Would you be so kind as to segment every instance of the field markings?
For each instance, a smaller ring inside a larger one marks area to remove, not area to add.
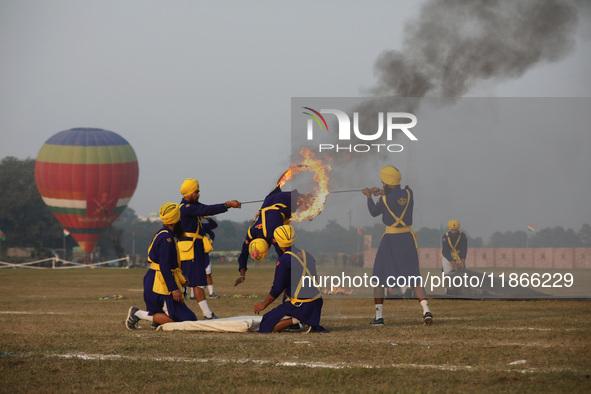
[[[527,368],[523,369],[511,368],[496,369],[488,365],[480,367],[475,367],[467,365],[433,364],[417,364],[413,363],[405,364],[401,363],[385,365],[372,365],[368,364],[343,362],[337,363],[311,362],[301,362],[289,361],[279,362],[270,360],[250,359],[237,359],[233,360],[213,358],[206,359],[202,358],[166,357],[156,357],[112,355],[77,353],[69,353],[67,354],[50,354],[45,356],[48,357],[93,361],[100,360],[120,360],[195,363],[243,364],[250,363],[263,366],[284,367],[298,367],[336,369],[354,368],[375,369],[385,369],[389,368],[404,369],[424,369],[446,371],[487,371],[498,370],[496,371],[527,373],[538,373],[571,372],[578,373],[582,371],[570,368]],[[518,364],[526,364],[525,360],[520,360]]]
[[[429,348],[440,346],[449,346],[454,343],[468,343],[469,340],[459,339],[452,342],[448,339],[444,340],[429,340],[428,342],[420,343],[403,340],[386,340],[377,342],[369,340],[369,343],[374,344],[390,343],[393,346],[421,346]],[[550,343],[546,342],[542,343],[536,342],[496,342],[493,344],[488,343],[483,346],[490,347],[525,347],[542,348],[563,347],[563,343]]]
[[[7,314],[28,315],[39,315],[43,314],[48,315],[67,315],[72,313],[64,312],[57,312],[37,311],[0,311],[0,314]]]
[[[587,329],[582,327],[578,328],[548,328],[526,327],[480,327],[468,326],[464,329],[477,330],[490,330],[513,331],[582,331]]]

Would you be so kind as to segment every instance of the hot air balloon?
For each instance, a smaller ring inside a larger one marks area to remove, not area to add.
[[[104,232],[117,218],[128,204],[136,188],[139,172],[137,158],[131,145],[122,137],[114,132],[93,128],[75,128],[57,133],[47,140],[40,150],[36,160],[35,169],[36,185],[44,201],[58,220],[71,234],[85,252],[91,253]]]

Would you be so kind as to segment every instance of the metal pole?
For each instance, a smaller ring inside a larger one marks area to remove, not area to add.
[[[265,200],[251,200],[253,201],[240,202],[240,204],[246,204],[255,203],[262,202]]]
[[[328,192],[330,193],[339,193],[356,192],[360,192],[364,190],[365,189],[357,189],[353,190],[347,190],[333,191]]]
[[[360,192],[364,190],[365,189],[355,189],[353,190],[347,190],[331,191],[328,193],[341,193],[356,192]],[[263,202],[265,200],[254,200],[250,201],[240,202],[242,204],[246,204]]]

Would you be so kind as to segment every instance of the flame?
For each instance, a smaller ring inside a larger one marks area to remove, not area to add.
[[[320,159],[316,159],[313,153],[308,148],[303,148],[300,152],[301,161],[287,171],[284,175],[289,172],[290,177],[302,171],[309,171],[314,173],[314,178],[315,183],[314,187],[315,197],[311,197],[311,201],[301,210],[296,211],[292,216],[292,222],[299,222],[305,220],[311,220],[321,212],[326,202],[329,193],[328,186],[329,179],[328,174],[332,169],[329,163],[323,163]]]
[[[301,164],[292,164],[292,165],[288,170],[284,172],[277,183],[276,187],[282,187],[287,181],[291,180],[293,175],[295,175],[304,169],[305,166]]]
[[[277,187],[282,187],[286,182],[292,178],[292,170],[291,168],[286,171],[283,174],[280,178],[277,183]]]

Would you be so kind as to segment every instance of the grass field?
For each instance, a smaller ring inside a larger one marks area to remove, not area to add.
[[[343,298],[325,300],[322,323],[330,334],[281,333],[276,334],[238,333],[163,332],[152,330],[146,321],[140,323],[143,328],[132,332],[125,328],[124,321],[129,306],[144,307],[142,292],[143,269],[43,270],[3,269],[0,273],[0,392],[251,392],[255,391],[324,392],[591,392],[591,303],[582,301],[549,300],[529,301],[479,301],[432,299],[430,305],[435,318],[433,326],[422,326],[421,309],[415,300],[387,300],[384,310],[386,326],[372,327],[367,324],[373,317],[373,303],[371,299]],[[215,291],[230,297],[210,300],[210,308],[221,317],[252,314],[253,305],[266,297],[273,275],[273,266],[251,267],[246,282],[235,289],[232,284],[237,274],[236,266],[214,266]],[[102,301],[100,297],[123,294],[127,299]],[[257,294],[258,298],[233,298],[235,294]],[[190,307],[200,316],[196,301],[188,301]]]

